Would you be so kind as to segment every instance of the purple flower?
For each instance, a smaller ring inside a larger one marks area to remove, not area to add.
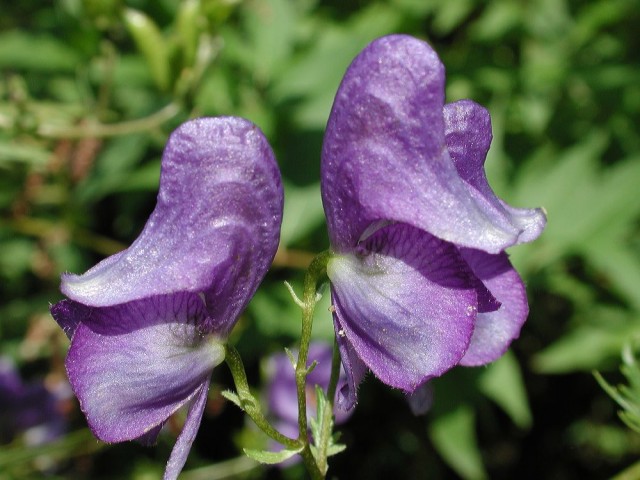
[[[325,135],[322,157],[322,194],[333,255],[327,266],[335,309],[334,323],[349,384],[340,400],[348,407],[354,405],[357,386],[368,368],[385,383],[410,393],[430,379],[458,365],[481,365],[497,359],[517,336],[529,310],[523,284],[504,252],[507,247],[535,239],[541,233],[547,219],[540,209],[515,209],[497,198],[488,185],[483,166],[492,136],[488,111],[468,99],[444,105],[444,68],[433,49],[426,43],[407,36],[393,35],[373,41],[351,64],[338,91]]]
[[[268,409],[276,419],[276,426],[281,433],[296,439],[298,435],[298,413],[297,390],[294,367],[286,354],[280,353],[270,357],[267,366],[269,381],[267,389]],[[319,386],[326,392],[330,381],[332,361],[332,347],[324,342],[314,342],[310,344],[308,358],[309,362],[316,361],[318,365],[307,375],[306,394],[308,419],[316,417],[317,407],[315,385]],[[334,420],[336,425],[344,424],[351,416],[354,410],[347,411],[334,403]],[[346,375],[341,368],[338,384],[338,388],[346,383]],[[298,353],[293,351],[294,356]],[[290,461],[284,464],[289,465]]]
[[[224,344],[232,328],[267,271],[277,250],[283,203],[281,178],[272,152],[260,129],[246,120],[228,117],[195,119],[180,126],[170,137],[164,152],[157,205],[140,235],[129,248],[102,261],[82,275],[63,274],[61,290],[68,298],[51,307],[52,315],[72,340],[66,363],[70,382],[93,433],[106,443],[136,439],[153,444],[165,420],[183,405],[191,403],[187,419],[167,464],[165,478],[176,478],[183,466],[203,415],[212,369],[224,360]]]
[[[66,390],[62,384],[56,391],[52,391],[40,381],[24,383],[13,363],[8,358],[0,357],[0,443],[9,443],[16,435],[24,434],[24,440],[29,445],[40,445],[53,440],[63,434],[66,429],[67,422],[62,412],[61,404],[65,399]]]
[[[298,429],[298,414],[297,391],[295,376],[295,371],[287,355],[281,353],[272,356],[269,360],[267,368],[270,379],[268,389],[268,401],[269,411],[283,423],[292,426],[285,429],[295,437]],[[316,361],[318,365],[307,375],[307,412],[309,416],[315,417],[316,407],[316,385],[326,391],[330,382],[332,358],[332,347],[323,342],[314,342],[310,344],[308,357],[309,363]],[[348,412],[334,404],[335,424],[342,424],[351,416],[352,411]],[[341,369],[338,385],[344,385],[346,379],[345,372]]]

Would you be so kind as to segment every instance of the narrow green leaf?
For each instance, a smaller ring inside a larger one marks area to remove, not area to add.
[[[185,66],[191,66],[195,63],[196,52],[198,45],[198,39],[201,29],[198,27],[201,20],[200,0],[184,0],[180,5],[176,22],[178,34]]]
[[[475,413],[472,407],[468,405],[459,405],[455,409],[444,413],[433,419],[429,426],[429,435],[435,447],[448,464],[465,480],[480,480],[488,478],[484,468],[477,441],[475,430]]]
[[[330,444],[327,450],[327,457],[329,457],[337,454],[340,453],[346,449],[346,445],[342,444],[341,444],[334,443]]]
[[[625,310],[600,307],[589,312],[589,317],[585,316],[580,319],[582,323],[574,326],[562,337],[534,356],[532,360],[532,366],[537,372],[544,373],[558,374],[576,371],[586,371],[601,368],[618,356],[624,345],[637,333],[639,326],[639,321]]]
[[[244,453],[250,458],[264,464],[274,465],[282,462],[294,456],[302,451],[302,447],[295,450],[291,450],[285,449],[278,452],[263,451],[257,450],[247,449],[243,449]]]
[[[245,14],[244,22],[245,32],[242,36],[241,43],[245,51],[243,55],[248,63],[247,65],[259,81],[268,81],[280,72],[291,55],[294,43],[295,28],[299,19],[296,10],[296,2],[291,2],[287,0],[263,0],[248,4],[249,8],[242,9]]]
[[[402,23],[402,15],[397,7],[376,2],[357,12],[344,24],[322,24],[309,47],[299,56],[283,68],[274,79],[272,91],[274,100],[279,101],[296,98],[296,107],[294,111],[295,120],[299,126],[314,129],[324,129],[336,91],[346,68],[353,59],[369,42],[378,37],[398,30]]]
[[[241,409],[243,409],[242,403],[239,397],[236,393],[229,390],[225,390],[221,392],[222,396],[233,403]]]
[[[158,160],[146,163],[131,173],[119,186],[115,185],[112,190],[114,192],[123,192],[144,191],[155,192],[159,189],[159,184],[161,168],[159,158]]]
[[[508,1],[496,1],[488,4],[481,16],[474,24],[471,30],[472,38],[482,41],[494,41],[505,36],[510,31],[519,26],[525,11],[522,6],[514,2]]]
[[[479,381],[479,387],[485,395],[494,401],[508,414],[515,424],[521,428],[529,428],[532,423],[532,416],[528,402],[527,395],[520,367],[516,358],[511,351],[509,351],[498,360],[487,367],[480,376]]]
[[[284,349],[287,356],[290,362],[293,369],[295,370],[297,362],[297,360],[290,349],[286,347]]]
[[[640,256],[627,246],[622,244],[626,240],[622,239],[612,239],[608,242],[595,240],[584,243],[584,250],[591,264],[597,268],[601,274],[603,280],[609,284],[609,288],[623,297],[632,306],[638,311],[640,311],[640,275]],[[633,227],[630,222],[629,227]]]
[[[135,183],[141,184],[146,183],[151,190],[157,190],[160,170],[159,161],[150,163],[136,169],[137,164],[141,161],[148,148],[149,140],[148,136],[141,134],[121,136],[110,140],[101,151],[97,157],[95,165],[90,174],[81,184],[77,190],[78,201],[85,203],[94,202],[114,192],[132,189]],[[150,187],[155,181],[155,187]],[[141,180],[144,175],[146,181]]]
[[[627,343],[623,350],[623,364],[620,369],[629,384],[625,385],[611,386],[598,371],[592,372],[600,385],[607,393],[623,410],[618,412],[621,419],[628,427],[639,433],[640,433],[640,367],[635,358],[631,345]]]
[[[516,196],[514,203],[520,205],[542,205],[549,213],[549,221],[545,230],[543,239],[554,244],[559,248],[580,243],[584,240],[584,235],[596,229],[596,224],[592,222],[590,215],[584,215],[585,211],[598,210],[601,199],[597,165],[597,159],[608,143],[607,136],[594,133],[559,157],[551,152],[544,152],[527,165],[519,177]],[[539,185],[545,185],[542,190]]]
[[[126,26],[133,38],[139,50],[145,58],[148,64],[155,82],[160,89],[164,91],[168,90],[170,79],[170,75],[169,54],[168,47],[158,27],[152,19],[142,12],[130,8],[124,9],[124,21]]]
[[[31,265],[34,254],[37,250],[37,244],[31,239],[27,238],[23,238],[16,236],[16,238],[2,241],[2,250],[0,256],[0,278],[6,279],[10,281],[18,278],[31,270]]]
[[[318,443],[321,438],[322,427],[325,421],[330,422],[329,430],[333,430],[333,419],[331,418],[325,419],[325,408],[327,401],[324,390],[320,386],[316,385],[315,387],[316,405],[316,412],[315,416],[310,416],[309,423],[315,447],[319,447]]]
[[[440,3],[435,15],[433,22],[433,27],[438,34],[447,34],[460,25],[471,13],[475,5],[475,2],[468,0],[458,0],[456,1]]]

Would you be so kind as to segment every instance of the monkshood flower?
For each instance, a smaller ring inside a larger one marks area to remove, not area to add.
[[[270,412],[279,420],[279,424],[290,425],[280,431],[297,437],[298,429],[298,410],[297,389],[294,369],[288,356],[281,352],[270,357],[267,366],[267,371],[269,376],[268,395],[268,407]],[[307,415],[315,417],[316,407],[316,385],[326,391],[330,381],[332,361],[332,347],[324,342],[312,342],[309,347],[308,360],[317,362],[315,368],[308,374],[306,382]],[[334,404],[335,424],[341,424],[346,422],[353,412],[345,410]],[[339,388],[346,383],[346,375],[341,368],[338,384]],[[295,351],[291,352],[296,355]]]
[[[275,419],[275,425],[281,433],[293,438],[298,437],[298,404],[295,371],[288,356],[282,352],[274,355],[268,359],[266,370],[269,378],[267,393],[268,409]],[[308,357],[309,363],[316,361],[316,366],[308,375],[306,380],[307,419],[316,417],[317,410],[316,395],[316,384],[326,392],[330,381],[332,364],[332,347],[326,343],[317,341],[310,343]],[[336,425],[344,424],[351,416],[354,410],[347,411],[334,403],[334,421]],[[338,381],[338,388],[346,384],[346,373],[341,369]],[[289,465],[293,462],[289,461],[283,465]],[[298,353],[293,351],[294,357]]]
[[[51,307],[52,315],[72,340],[66,363],[68,377],[93,433],[104,442],[119,442],[136,439],[147,444],[154,442],[164,422],[183,405],[190,404],[186,422],[168,461],[164,478],[176,478],[184,464],[202,418],[212,370],[224,360],[224,344],[239,316],[268,270],[277,248],[282,215],[283,197],[280,174],[273,154],[261,131],[254,124],[239,118],[198,118],[183,124],[170,136],[164,152],[157,204],[140,235],[129,248],[102,261],[82,275],[63,274],[61,290],[68,298]]]
[[[334,307],[334,324],[349,384],[340,400],[348,407],[354,405],[357,386],[369,368],[382,382],[410,393],[434,376],[439,376],[456,365],[482,365],[499,358],[518,335],[528,312],[526,292],[504,249],[537,238],[547,221],[541,209],[515,209],[497,198],[489,186],[483,168],[492,135],[488,111],[468,99],[444,105],[444,67],[429,44],[407,36],[395,35],[375,40],[352,62],[339,88],[328,123],[322,151],[322,194],[333,255],[327,265]]]
[[[52,392],[42,381],[24,382],[12,361],[4,357],[0,357],[0,444],[9,442],[19,435],[23,435],[24,441],[27,445],[40,445],[54,440],[65,432],[67,423],[62,411],[62,404],[66,398],[66,390],[62,384]]]

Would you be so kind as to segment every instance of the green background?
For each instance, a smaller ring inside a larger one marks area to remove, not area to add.
[[[15,361],[26,381],[64,382],[64,358],[69,341],[48,314],[48,305],[62,298],[58,290],[60,272],[80,273],[104,257],[126,247],[138,234],[155,203],[162,148],[171,130],[193,116],[235,115],[247,117],[261,127],[275,150],[287,186],[281,255],[230,339],[242,353],[257,392],[266,385],[260,359],[296,342],[300,316],[281,281],[288,279],[299,292],[304,263],[328,245],[319,193],[319,159],[323,132],[336,89],[349,62],[372,39],[390,33],[407,33],[431,42],[447,68],[447,101],[469,97],[490,109],[495,134],[486,167],[492,185],[500,196],[517,207],[545,206],[549,225],[538,241],[509,252],[527,284],[531,313],[520,337],[502,360],[486,368],[456,369],[434,382],[435,405],[425,417],[413,417],[402,395],[367,377],[355,415],[341,430],[348,450],[331,459],[330,474],[343,479],[408,478],[577,479],[610,477],[629,467],[629,479],[640,450],[640,436],[618,419],[617,405],[591,374],[597,369],[613,384],[628,384],[617,399],[626,404],[626,422],[636,426],[640,415],[640,374],[632,358],[640,332],[640,107],[640,2],[632,0],[381,0],[377,1],[261,0],[137,1],[97,0],[25,1],[4,4],[0,16],[0,354]],[[132,443],[108,446],[93,439],[74,399],[61,406],[68,421],[68,433],[53,443],[29,449],[21,435],[0,447],[0,478],[156,478],[161,474],[183,417],[175,417],[152,450]],[[300,465],[285,470],[259,467],[241,456],[241,447],[258,447],[266,441],[219,392],[232,385],[225,365],[216,369],[204,419],[182,478],[305,478]],[[315,336],[329,338],[332,328],[326,308],[319,308]],[[628,350],[623,376],[619,370],[622,349]]]

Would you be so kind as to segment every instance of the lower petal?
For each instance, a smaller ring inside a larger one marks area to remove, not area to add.
[[[500,308],[492,312],[478,313],[475,327],[469,348],[459,364],[467,366],[475,366],[487,364],[497,359],[504,354],[513,340],[518,337],[522,326],[528,314],[528,306],[526,292],[522,280],[509,261],[505,253],[494,255],[477,250],[469,249],[461,249],[461,254],[476,275],[500,303]]]
[[[209,379],[212,369],[224,360],[224,348],[220,340],[201,336],[198,327],[204,313],[204,305],[195,293],[155,297],[112,307],[93,308],[89,317],[77,326],[66,362],[68,376],[92,431],[100,439],[107,442],[118,442],[143,437],[163,422],[174,412],[198,393]]]
[[[209,384],[209,377],[197,393],[191,405],[183,428],[173,448],[164,473],[163,480],[173,480],[177,478],[185,464],[192,445],[194,441],[202,419],[208,396]]]
[[[455,246],[406,224],[393,224],[380,229],[363,242],[356,253],[335,256],[328,262],[327,271],[332,284],[333,299],[339,324],[346,339],[363,362],[386,384],[411,392],[431,377],[440,375],[458,363],[468,347],[478,306],[476,289],[477,279],[469,269]]]

